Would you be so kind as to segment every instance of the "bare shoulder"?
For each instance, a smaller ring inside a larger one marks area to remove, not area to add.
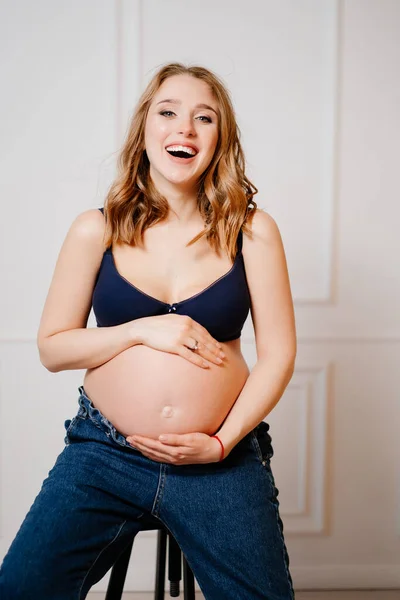
[[[253,244],[265,243],[266,244],[276,242],[281,242],[281,235],[277,223],[271,215],[262,209],[257,208],[249,224],[249,227],[251,231],[251,236],[244,232],[243,241],[244,246],[250,246]]]
[[[286,271],[287,267],[285,253],[281,236],[277,223],[271,215],[262,209],[256,209],[249,226],[251,234],[244,233],[243,238],[243,254],[246,270],[249,275],[254,277],[258,276],[260,271],[264,271],[267,266],[272,267],[271,262],[273,262],[274,269]]]
[[[69,234],[80,240],[97,242],[103,240],[105,228],[105,222],[103,214],[97,209],[88,209],[78,214],[72,223],[69,230]]]
[[[104,250],[104,244],[105,220],[103,214],[97,209],[88,209],[78,214],[72,222],[70,226],[61,251],[61,255],[73,255],[80,256],[80,260],[90,261],[93,267],[99,266]]]

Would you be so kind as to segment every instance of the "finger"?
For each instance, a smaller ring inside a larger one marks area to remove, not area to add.
[[[165,445],[161,442],[152,438],[150,438],[139,436],[133,436],[133,438],[128,437],[127,439],[130,443],[131,439],[134,445],[140,449],[144,449],[148,451],[160,453],[170,457],[176,457],[178,453],[184,453],[189,449],[181,447],[176,447],[175,446],[173,450],[170,445]]]
[[[135,449],[136,449],[146,456],[153,459],[153,458],[157,457],[157,459],[163,460],[169,457],[166,453],[159,452],[155,450],[148,447],[148,445],[139,442],[135,442]]]
[[[185,345],[180,345],[178,349],[178,354],[190,362],[196,365],[206,369],[210,368],[210,364],[199,355],[198,353],[191,350]]]
[[[224,354],[222,347],[220,343],[216,343],[214,339],[209,337],[208,335],[204,336],[205,335],[200,335],[202,336],[198,337],[203,345],[206,348],[215,355],[218,356],[222,354],[223,356]],[[198,335],[197,333],[193,333],[194,336]]]
[[[169,463],[173,464],[173,461],[171,461],[170,457],[162,455],[163,454],[152,451],[147,451],[144,449],[140,450],[139,450],[143,455],[151,460],[153,460],[159,462]]]
[[[191,338],[190,343],[186,344],[192,349],[195,345],[196,340],[198,345],[196,352],[202,354],[203,357],[217,364],[221,364],[222,360],[221,359],[225,357],[221,344],[211,337],[207,330],[202,327],[198,330],[196,321],[192,321],[193,324],[188,334]]]
[[[194,340],[198,340],[202,343],[204,348],[206,348],[211,352],[217,356],[222,350],[222,344],[217,340],[211,336],[208,330],[199,323],[193,319],[189,317],[186,326],[186,331]]]
[[[185,320],[181,338],[177,353],[190,362],[195,364],[204,368],[209,368],[210,365],[206,358],[216,364],[221,364],[221,359],[224,355],[221,349],[217,348],[216,344],[221,345],[212,338],[207,330],[189,317],[184,317]],[[197,349],[193,350],[197,343]],[[222,353],[221,357],[216,355]]]
[[[198,341],[197,348],[194,352],[199,354],[210,361],[218,365],[222,364],[223,362],[222,358],[226,355],[212,344],[208,344],[202,341]]]
[[[137,448],[142,454],[151,459],[174,464],[181,463],[186,457],[186,453],[182,452],[172,455],[171,453],[159,452],[155,450],[149,448],[145,445],[137,442],[136,445]]]
[[[177,434],[170,433],[166,434],[161,434],[158,439],[162,442],[162,444],[181,447],[182,451],[185,450],[187,451],[194,448],[194,444],[195,440],[193,434]]]
[[[218,349],[222,349],[222,345],[219,341],[212,337],[206,328],[205,328],[196,321],[192,319],[192,329],[196,331],[195,332],[199,334],[200,339],[207,345],[209,345],[217,347]]]

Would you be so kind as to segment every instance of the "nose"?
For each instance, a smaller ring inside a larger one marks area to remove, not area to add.
[[[188,118],[181,118],[178,125],[178,133],[186,135],[195,133],[193,121],[191,117],[186,117]]]

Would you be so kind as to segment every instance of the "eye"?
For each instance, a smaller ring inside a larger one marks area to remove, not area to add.
[[[212,121],[210,117],[203,115],[198,117],[199,118],[203,118],[207,120],[207,122],[211,123]]]
[[[206,119],[206,122],[211,123],[212,123],[212,119],[209,117],[205,115],[202,115],[197,118],[202,119]],[[167,115],[167,113],[172,115],[174,114],[176,114],[169,110],[164,110],[159,113],[160,115],[165,116]]]

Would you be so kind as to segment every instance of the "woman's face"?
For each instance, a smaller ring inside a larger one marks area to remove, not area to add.
[[[211,161],[218,141],[218,107],[210,89],[206,83],[189,75],[175,75],[165,80],[155,95],[149,108],[145,128],[145,148],[150,164],[150,175],[155,184],[163,184],[166,180],[184,189],[190,189],[195,187],[196,183]],[[195,150],[188,158],[182,158],[178,146],[193,146]],[[174,154],[168,152],[166,148],[170,149]]]

